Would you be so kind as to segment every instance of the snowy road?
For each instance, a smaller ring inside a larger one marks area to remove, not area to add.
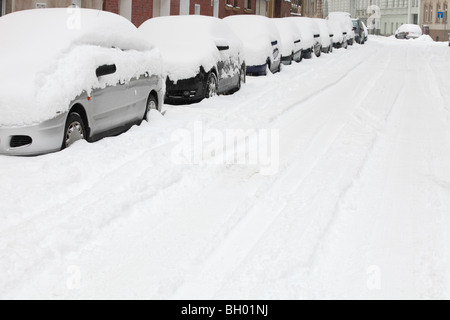
[[[345,298],[450,298],[450,134],[449,47],[439,44],[372,37],[366,45],[353,47],[284,68],[282,73],[264,78],[251,78],[241,91],[233,95],[214,98],[192,106],[165,106],[166,116],[155,115],[150,122],[123,135],[91,144],[81,142],[62,152],[35,158],[0,158],[0,298],[41,298],[64,299],[93,298],[212,298],[254,299]],[[276,156],[276,174],[266,175],[259,165],[219,164],[177,164],[173,156],[180,142],[175,139],[181,133],[192,137],[194,146],[200,139],[206,146],[208,141],[199,134],[219,135],[233,129],[255,130],[279,136],[279,148],[270,149]]]

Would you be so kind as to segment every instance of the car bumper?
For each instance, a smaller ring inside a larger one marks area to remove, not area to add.
[[[205,87],[206,77],[201,71],[197,76],[192,78],[180,80],[175,83],[167,77],[166,84],[165,103],[172,104],[176,104],[193,103],[201,101],[205,96]]]
[[[31,156],[44,154],[54,152],[61,150],[64,134],[67,112],[53,119],[45,121],[35,125],[8,127],[0,127],[0,155],[23,156]],[[14,138],[19,136],[31,138],[31,143],[16,147],[11,146],[11,143]]]
[[[266,75],[267,68],[267,64],[263,64],[263,65],[252,66],[248,66],[246,67],[246,71],[247,75],[252,76],[262,76]]]

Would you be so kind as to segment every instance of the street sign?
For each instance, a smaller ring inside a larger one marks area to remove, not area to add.
[[[444,17],[444,12],[440,11],[438,12],[437,13],[438,16],[436,17],[439,19],[443,19]]]

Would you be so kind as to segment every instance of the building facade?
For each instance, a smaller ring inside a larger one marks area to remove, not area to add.
[[[349,12],[353,17],[357,17],[370,24],[374,23],[373,27],[377,32],[387,36],[393,35],[400,26],[407,23],[416,24],[420,24],[421,4],[420,6],[421,0],[327,0],[328,7],[327,12],[340,11]]]
[[[449,38],[450,27],[448,23],[448,5],[449,1],[445,0],[423,0],[422,3],[422,18],[421,20],[424,31],[430,35],[434,40],[439,41],[447,41]],[[440,12],[443,14],[438,14]]]
[[[61,8],[68,7],[71,5],[77,5],[81,7],[87,8],[98,9],[102,9],[103,0],[0,0],[0,10],[1,15],[7,14],[12,12],[30,9],[41,8]]]

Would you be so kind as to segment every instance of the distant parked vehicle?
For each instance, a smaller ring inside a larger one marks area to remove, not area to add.
[[[67,22],[70,17],[66,9],[24,10],[0,17],[0,105],[0,154],[24,156],[37,155],[58,151],[68,147],[78,140],[96,141],[106,136],[116,135],[147,119],[152,112],[161,110],[163,99],[163,78],[161,72],[161,60],[159,52],[141,38],[135,26],[128,20],[118,15],[98,10],[80,9],[77,13],[81,23],[69,29]]]
[[[342,26],[340,22],[333,20],[326,20],[329,28],[333,34],[332,39],[332,43],[334,48],[337,49],[343,48],[347,49],[348,43],[347,45],[346,36],[347,32],[344,32]]]
[[[303,58],[308,59],[312,58],[313,52],[318,58],[321,53],[321,47],[320,30],[318,26],[311,18],[299,17],[291,17],[290,19],[295,22],[299,30],[303,44],[303,49],[302,54]]]
[[[256,76],[266,75],[268,69],[273,73],[281,71],[280,35],[273,21],[267,17],[254,15],[237,15],[227,17],[223,19],[241,40],[243,44],[243,48],[246,61],[246,71],[247,75]]]
[[[327,21],[323,19],[315,18],[316,19],[312,19],[318,24],[320,31],[320,35],[322,51],[324,53],[329,53],[333,51],[333,46],[332,42],[333,32],[329,29]]]
[[[280,40],[281,56],[282,56],[281,60],[284,65],[291,65],[292,61],[299,62],[302,60],[302,43],[300,35],[297,27],[291,19],[281,18],[272,19],[279,32],[281,41]]]
[[[368,37],[369,33],[368,29],[366,25],[363,21],[361,21],[364,31],[364,41],[366,42],[368,41]]]
[[[242,55],[243,51],[242,44],[238,38],[223,20],[211,17],[191,15],[193,16],[173,16],[153,18],[145,22],[140,26],[139,30],[146,39],[156,44],[162,53],[165,71],[167,75],[165,102],[169,104],[182,104],[199,102],[205,98],[209,98],[218,94],[229,93],[239,90],[245,81],[245,62]]]
[[[414,39],[418,38],[423,35],[423,33],[421,27],[417,25],[411,24],[404,24],[397,29],[395,33],[395,37],[398,39]]]
[[[364,44],[365,43],[365,39],[366,37],[363,24],[361,20],[359,19],[352,19],[353,26],[353,30],[355,34],[355,41],[360,44]]]
[[[330,12],[327,18],[329,20],[333,20],[337,21],[342,24],[341,25],[348,45],[353,45],[355,37],[354,27],[351,18],[350,14],[346,12]]]

